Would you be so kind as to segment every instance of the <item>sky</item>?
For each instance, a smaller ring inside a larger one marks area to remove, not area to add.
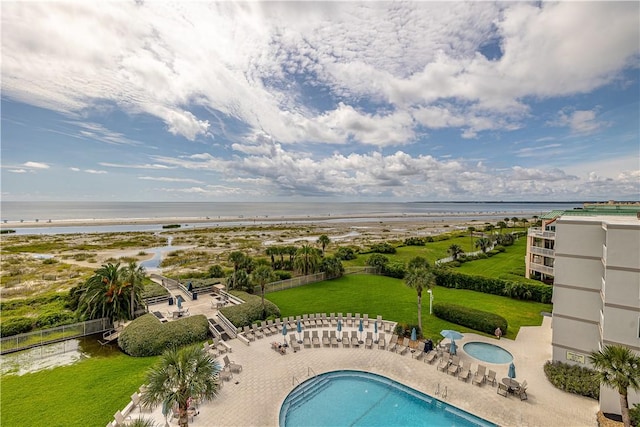
[[[208,2],[137,1],[1,2],[1,199],[7,201],[405,201],[535,201],[640,200],[640,2],[634,2]]]

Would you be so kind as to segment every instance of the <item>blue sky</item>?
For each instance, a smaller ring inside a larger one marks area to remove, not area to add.
[[[487,2],[282,2],[187,2],[122,1],[116,2],[2,2],[2,88],[1,195],[3,200],[226,201],[312,201],[581,200],[640,200],[640,2],[491,3]]]

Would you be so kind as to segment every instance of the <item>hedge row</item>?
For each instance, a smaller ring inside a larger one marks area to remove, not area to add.
[[[533,284],[517,282],[479,276],[474,276],[452,271],[448,269],[435,269],[434,272],[437,285],[449,288],[467,289],[497,295],[507,296],[516,299],[534,301],[545,303],[551,303],[553,287],[542,283],[538,284]]]
[[[220,312],[232,322],[237,327],[241,327],[252,324],[259,320],[263,320],[266,318],[275,318],[280,317],[280,311],[277,305],[265,299],[266,317],[263,317],[263,310],[261,297],[243,292],[234,292],[234,294],[245,301],[244,304],[228,306],[220,309]]]
[[[564,391],[599,400],[600,385],[594,371],[588,368],[564,363],[547,361],[544,366],[544,371],[549,381],[557,388]]]
[[[433,312],[438,318],[479,331],[493,335],[497,327],[501,328],[503,335],[507,335],[508,325],[507,320],[501,316],[493,313],[453,304],[443,303],[437,303],[433,305]]]
[[[146,314],[131,322],[121,333],[118,340],[118,344],[125,353],[135,357],[142,357],[160,355],[169,347],[175,346],[180,347],[205,341],[209,331],[207,318],[203,315],[195,315],[166,323],[162,323],[152,314]]]
[[[58,326],[72,324],[78,321],[76,316],[73,312],[65,311],[48,310],[39,314],[36,318],[18,316],[5,318],[0,325],[0,337],[6,337],[29,332],[35,329],[43,329],[52,328]]]

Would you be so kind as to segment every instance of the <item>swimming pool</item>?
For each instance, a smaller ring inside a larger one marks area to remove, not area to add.
[[[488,427],[496,425],[383,376],[360,371],[342,370],[318,375],[297,386],[287,397],[282,404],[279,423],[280,427],[307,426],[422,426]]]
[[[506,350],[501,347],[489,343],[479,342],[471,342],[464,344],[463,348],[466,353],[475,358],[489,363],[500,364],[509,363],[513,361],[513,356]]]

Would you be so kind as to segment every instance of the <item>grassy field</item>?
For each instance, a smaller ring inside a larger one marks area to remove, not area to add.
[[[417,294],[400,280],[377,275],[350,275],[338,279],[321,282],[287,290],[267,294],[266,298],[279,306],[282,316],[287,316],[319,312],[334,313],[368,313],[371,319],[381,314],[386,319],[413,324],[417,324]],[[521,326],[540,325],[542,321],[541,311],[551,311],[551,305],[515,300],[509,298],[471,291],[437,287],[433,290],[434,302],[445,302],[458,304],[496,313],[508,319],[509,329],[506,338],[514,339]],[[462,332],[472,332],[472,330],[441,320],[429,313],[428,293],[423,294],[423,330],[425,337],[430,337],[435,340],[440,339],[439,332],[443,329],[456,329]]]
[[[98,357],[86,359],[71,365],[19,376],[13,375],[3,375],[0,379],[0,404],[2,408],[0,416],[0,425],[8,427],[16,426],[45,427],[60,426],[79,427],[105,425],[112,419],[115,412],[124,408],[130,399],[130,395],[143,384],[147,370],[158,358],[133,358],[123,354],[110,357]]]

